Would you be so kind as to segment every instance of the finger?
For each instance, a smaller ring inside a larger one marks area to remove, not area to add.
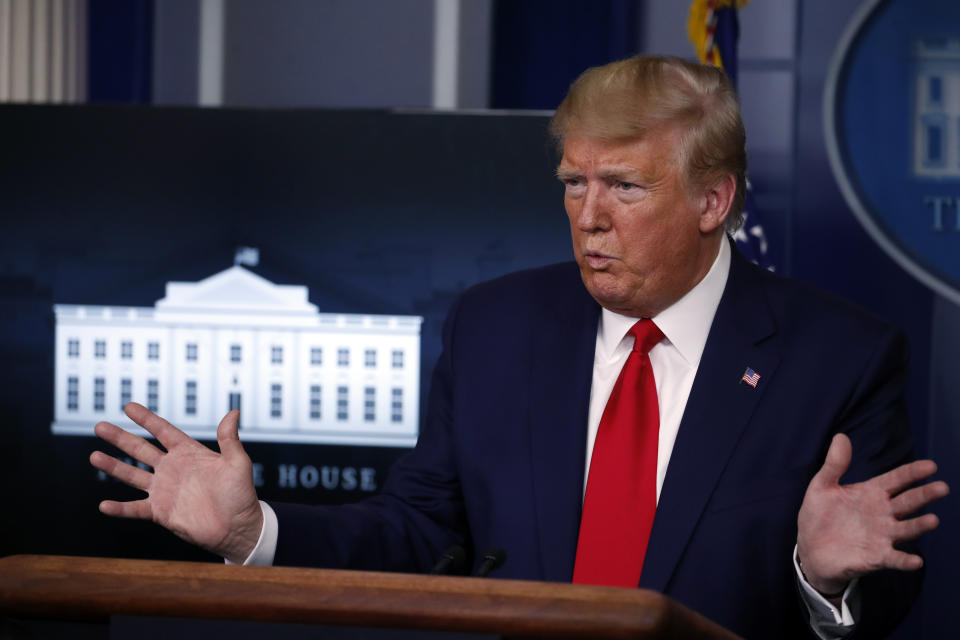
[[[848,468],[852,457],[852,446],[848,437],[844,434],[838,433],[833,437],[823,465],[812,481],[823,486],[836,485]]]
[[[904,491],[891,500],[891,507],[893,515],[899,519],[905,517],[939,499],[949,495],[949,487],[944,481],[937,481]]]
[[[895,495],[910,486],[934,474],[937,470],[937,465],[931,460],[919,460],[902,465],[872,479],[890,495]]]
[[[152,474],[144,470],[121,461],[100,451],[94,451],[90,457],[90,461],[93,466],[118,480],[135,488],[146,491],[149,487],[152,479]]]
[[[168,451],[179,444],[193,441],[190,437],[167,421],[140,404],[132,402],[124,406],[125,413],[136,423],[153,435]]]
[[[147,499],[137,500],[138,501],[121,502],[110,500],[102,501],[99,506],[100,511],[106,515],[115,517],[141,519],[146,520],[152,520],[152,513],[151,508]]]
[[[217,433],[217,440],[221,453],[229,457],[244,453],[243,447],[238,435],[239,423],[239,410],[231,410],[223,417],[218,426]]]
[[[892,537],[895,542],[903,542],[913,540],[934,529],[939,525],[939,518],[934,514],[924,514],[924,515],[898,522],[894,527]]]
[[[130,433],[110,423],[101,422],[94,426],[94,433],[105,441],[121,450],[128,455],[151,467],[155,468],[164,454],[163,452],[143,438]]]
[[[921,556],[893,549],[885,558],[882,564],[878,569],[892,569],[904,571],[912,571],[920,569],[924,563]]]

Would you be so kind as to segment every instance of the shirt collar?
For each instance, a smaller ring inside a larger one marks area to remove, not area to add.
[[[724,237],[714,263],[702,280],[675,303],[655,316],[653,321],[691,366],[698,366],[714,316],[725,287],[729,272],[731,257],[728,240]],[[605,358],[611,357],[637,319],[612,312],[604,308],[602,312],[598,337],[599,356]]]

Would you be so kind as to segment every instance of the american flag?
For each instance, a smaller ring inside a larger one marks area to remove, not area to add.
[[[743,223],[732,236],[743,256],[758,265],[770,271],[776,271],[775,265],[768,252],[768,243],[759,212],[756,206],[752,186],[748,178],[746,184],[745,205],[743,211]]]
[[[259,249],[254,247],[240,246],[236,248],[234,265],[244,265],[256,267],[259,262]]]
[[[738,66],[737,47],[739,36],[738,10],[747,4],[748,0],[693,0],[689,13],[687,27],[689,39],[693,44],[702,63],[718,66],[725,71],[733,86],[737,88]],[[762,220],[763,216],[756,205],[753,187],[747,179],[742,226],[731,235],[742,255],[756,264],[771,271],[776,271],[774,257],[767,252],[769,247]]]
[[[750,368],[748,367],[741,378],[741,382],[745,382],[755,389],[760,378],[760,375]]]

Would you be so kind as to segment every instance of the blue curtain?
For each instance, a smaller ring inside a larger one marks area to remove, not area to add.
[[[492,54],[490,91],[490,106],[494,108],[535,109],[553,109],[559,104],[573,80],[585,69],[636,54],[638,46],[637,37],[640,4],[638,0],[596,0],[588,3],[581,0],[495,0],[493,7]]]
[[[88,6],[88,102],[136,103],[147,104],[151,102],[152,73],[152,50],[153,0],[90,0]]]

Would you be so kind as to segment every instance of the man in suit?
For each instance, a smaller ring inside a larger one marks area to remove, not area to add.
[[[234,562],[423,571],[452,543],[478,554],[502,546],[509,557],[499,576],[648,587],[662,591],[747,637],[805,637],[810,627],[821,637],[874,636],[888,632],[907,611],[918,588],[920,557],[896,548],[938,525],[934,515],[910,516],[949,491],[942,481],[913,486],[936,471],[932,461],[914,461],[904,407],[905,349],[902,334],[859,309],[745,263],[727,239],[744,200],[744,133],[734,95],[721,71],[675,59],[640,57],[587,71],[573,86],[550,125],[563,153],[559,168],[577,263],[521,272],[472,288],[456,302],[448,317],[424,427],[416,449],[394,467],[382,494],[356,505],[324,507],[259,503],[237,433],[237,413],[227,414],[218,431],[221,454],[211,452],[139,405],[128,406],[128,415],[156,436],[166,451],[104,422],[96,425],[98,435],[154,469],[147,472],[97,452],[90,457],[96,467],[150,494],[143,501],[101,503],[105,514],[151,519]]]

